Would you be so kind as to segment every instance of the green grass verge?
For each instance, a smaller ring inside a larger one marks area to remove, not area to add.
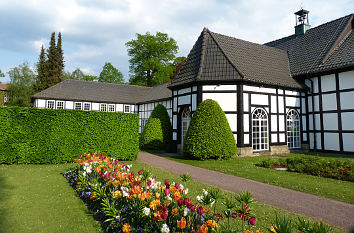
[[[37,232],[35,233],[44,232],[58,233],[67,232],[102,232],[101,227],[93,218],[82,201],[77,197],[74,191],[66,181],[61,173],[66,171],[73,164],[64,164],[60,165],[0,165],[0,232],[6,233],[9,232]]]
[[[74,191],[61,174],[75,165],[71,164],[62,164],[60,165],[22,165],[18,166],[4,165],[0,165],[0,232],[72,232],[103,232],[99,224],[93,219],[92,215],[84,204],[76,195]],[[294,219],[300,215],[275,207],[265,204],[256,201],[253,205],[254,212],[257,217],[257,223],[256,228],[268,232],[266,229],[273,223],[276,214]],[[154,168],[138,162],[124,162],[127,164],[132,164],[135,171],[145,168],[149,170],[161,181],[168,179],[176,182],[183,183],[180,177],[169,172]],[[193,180],[192,180],[183,185],[189,188],[189,195],[193,197],[200,195],[203,188],[206,189],[212,187]],[[336,232],[345,232],[344,229],[332,226]],[[233,194],[223,191],[224,196],[231,197]]]
[[[253,230],[259,229],[265,232],[269,232],[268,229],[275,220],[275,215],[281,216],[285,216],[294,220],[295,221],[299,217],[303,217],[308,220],[314,222],[314,220],[308,217],[290,212],[286,210],[266,204],[256,201],[252,205],[253,212],[257,218],[257,222],[256,226]],[[146,165],[139,162],[126,162],[126,164],[133,164],[133,170],[137,171],[142,168],[147,169],[162,182],[166,179],[182,184],[189,189],[189,195],[193,197],[202,194],[202,189],[215,188],[212,186],[208,185],[192,180],[188,181],[187,183],[183,183],[180,177],[163,170]],[[345,229],[333,226],[330,227],[336,232],[347,232]],[[223,196],[231,198],[234,194],[230,192],[226,191],[222,191]],[[225,209],[221,207],[220,202],[217,209],[219,212]]]
[[[354,204],[354,183],[352,182],[343,181],[297,173],[293,172],[281,171],[256,166],[255,164],[259,163],[267,157],[261,156],[257,157],[239,157],[228,160],[207,160],[203,161],[187,159],[183,157],[169,157],[169,159],[179,162],[195,166],[217,171],[258,181],[308,193]],[[349,157],[323,154],[291,154],[285,156],[319,156],[323,158],[338,159],[354,159],[353,157]]]

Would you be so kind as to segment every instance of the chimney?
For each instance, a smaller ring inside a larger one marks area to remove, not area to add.
[[[309,25],[308,14],[310,12],[302,8],[300,10],[294,13],[295,15],[296,22],[295,31],[295,35],[301,35],[305,34],[308,29],[310,29],[311,26]]]

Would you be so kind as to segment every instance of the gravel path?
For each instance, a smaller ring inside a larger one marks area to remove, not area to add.
[[[292,190],[247,179],[210,170],[172,161],[161,156],[156,155],[144,152],[139,152],[138,160],[149,165],[160,168],[179,175],[185,173],[189,173],[193,179],[206,184],[217,186],[222,189],[237,193],[238,192],[246,190],[252,192],[255,199],[261,202],[265,203],[314,218],[322,220],[328,223],[348,229],[354,226],[354,205],[297,191]]]

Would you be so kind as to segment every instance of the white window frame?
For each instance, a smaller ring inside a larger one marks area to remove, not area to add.
[[[260,151],[268,151],[269,149],[269,137],[268,114],[266,110],[262,108],[257,108],[253,111],[252,116],[252,145],[253,151],[257,152]]]
[[[300,118],[299,113],[294,109],[290,109],[287,114],[286,126],[287,134],[287,144],[289,149],[297,149],[301,148],[301,139]]]
[[[82,110],[83,106],[82,102],[75,102],[74,105],[74,109],[77,110]]]
[[[51,109],[55,109],[55,101],[53,100],[47,100],[46,104],[46,108]],[[52,107],[49,107],[49,104],[52,104]]]
[[[4,103],[8,102],[8,96],[5,92],[4,97]]]
[[[83,105],[83,109],[84,111],[88,111],[91,110],[91,104],[86,102],[84,102]],[[85,107],[88,106],[88,108]]]
[[[108,104],[108,112],[115,112],[115,104]]]
[[[131,111],[131,106],[129,105],[124,105],[123,111],[125,112],[123,113],[130,113]],[[128,107],[128,111],[126,111],[126,107]]]
[[[107,104],[105,103],[101,103],[100,106],[100,111],[108,112],[107,111]]]
[[[56,101],[56,109],[64,109],[65,107],[65,106],[64,103],[65,105],[64,101]]]

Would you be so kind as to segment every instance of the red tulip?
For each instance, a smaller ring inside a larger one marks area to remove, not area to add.
[[[178,190],[180,185],[177,183],[175,183],[175,186]]]
[[[189,198],[184,198],[183,203],[187,206],[188,205],[190,201]]]
[[[137,173],[140,175],[142,175],[144,171],[144,169],[142,169]]]
[[[178,206],[182,206],[183,204],[183,200],[182,199],[178,199],[177,202]]]
[[[148,186],[152,185],[151,184],[151,180],[148,180],[147,183]]]
[[[161,217],[163,220],[167,219],[168,215],[168,213],[167,212],[163,212],[161,213]]]
[[[256,225],[256,219],[257,218],[253,217],[249,219],[249,223],[252,225]]]
[[[200,205],[197,209],[197,213],[200,215],[204,214],[203,213],[203,207],[201,206]]]
[[[164,191],[166,196],[168,196],[170,194],[170,190],[169,189],[165,189]]]

